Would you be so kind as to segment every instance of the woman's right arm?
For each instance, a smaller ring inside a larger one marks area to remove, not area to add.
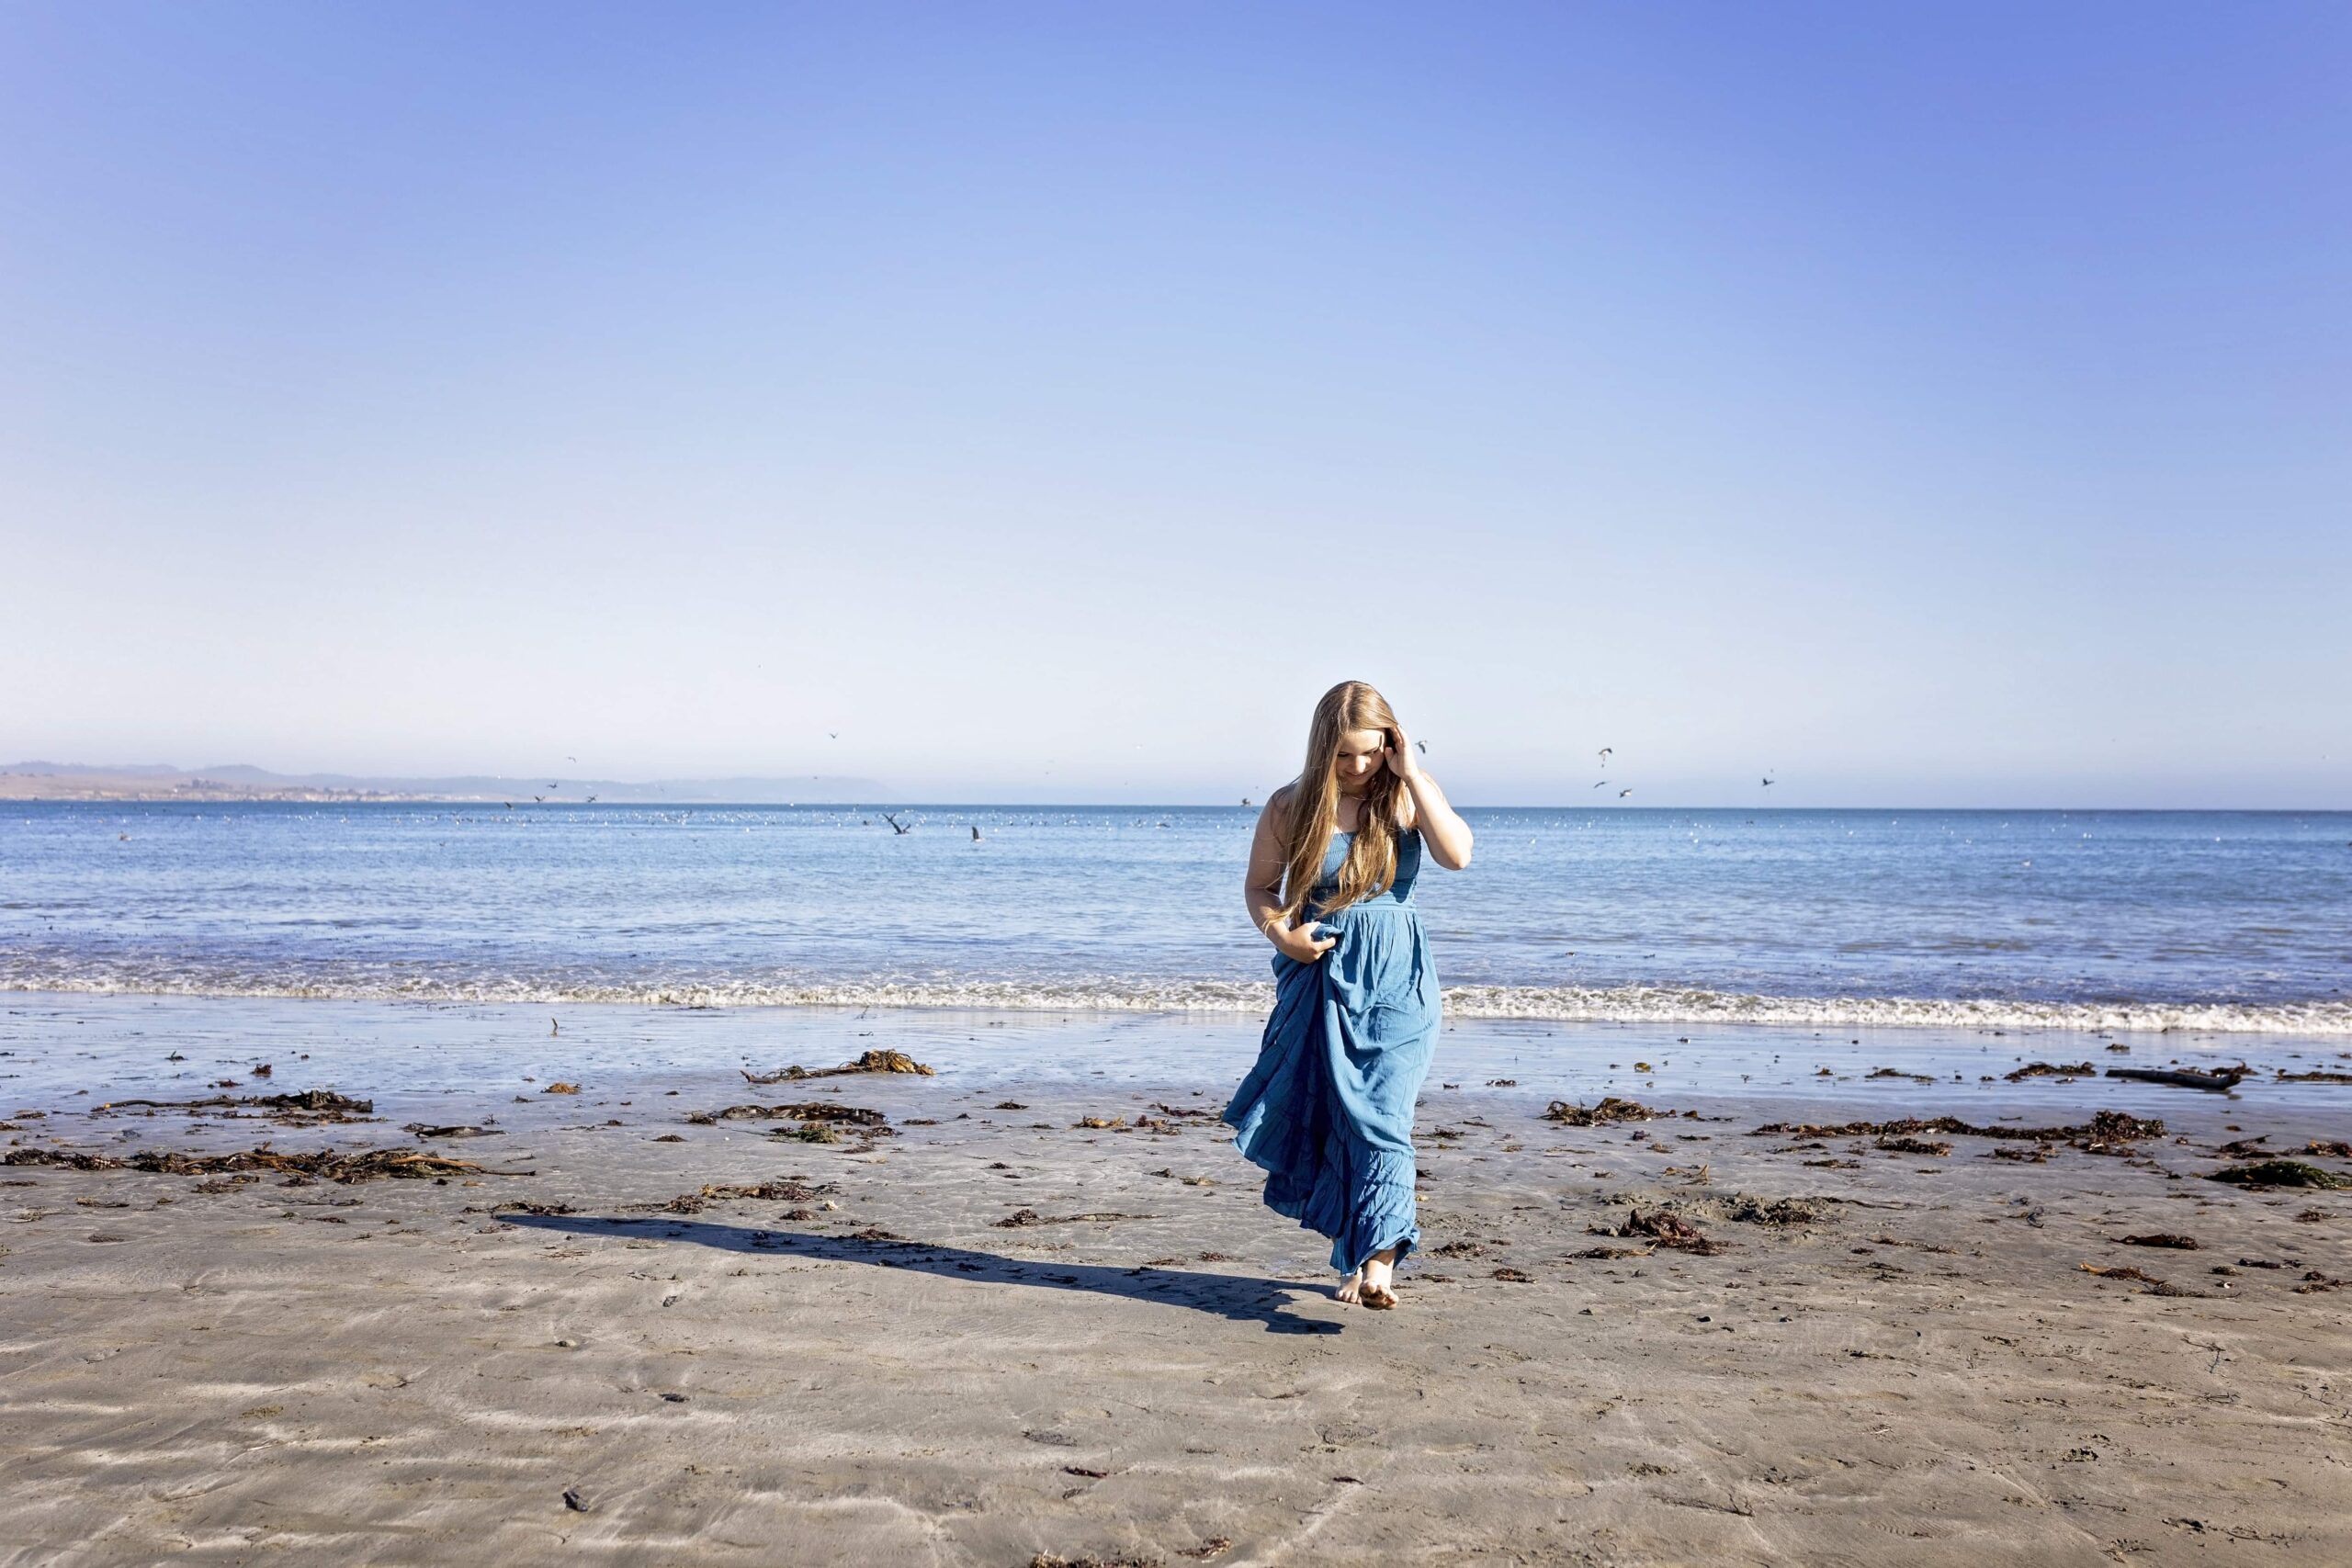
[[[1281,888],[1286,863],[1284,830],[1291,793],[1286,785],[1270,797],[1256,824],[1245,880],[1245,899],[1253,925],[1280,951],[1300,963],[1312,963],[1336,943],[1333,937],[1312,938],[1281,919]]]

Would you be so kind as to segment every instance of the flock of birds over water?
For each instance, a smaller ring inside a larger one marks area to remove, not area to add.
[[[898,813],[886,812],[879,814],[898,837],[912,832],[914,822],[901,822]],[[1615,752],[1614,748],[1603,747],[1597,753],[1600,770],[1606,772]],[[551,781],[548,786],[548,795],[534,794],[531,797],[534,803],[543,803],[561,787],[560,781]],[[1775,770],[1768,770],[1760,780],[1760,786],[1768,789],[1776,784]],[[973,824],[970,828],[971,841],[983,841],[981,829]],[[1413,744],[1423,755],[1429,754],[1429,747],[1426,739],[1417,739]],[[1616,799],[1629,798],[1634,792],[1631,786],[1619,788]],[[1613,781],[1604,776],[1590,787],[1595,790],[1606,787]],[[1238,803],[1246,808],[1255,803],[1245,795]],[[584,804],[594,804],[598,797],[592,794],[584,796]],[[837,740],[840,733],[828,731],[829,739]],[[510,800],[503,803],[507,809],[514,809],[514,803]],[[567,757],[566,761],[577,762],[577,757]]]

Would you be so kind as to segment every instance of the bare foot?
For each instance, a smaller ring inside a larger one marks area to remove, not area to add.
[[[1363,1271],[1360,1269],[1356,1273],[1351,1275],[1339,1289],[1337,1299],[1342,1303],[1356,1304],[1359,1301]]]
[[[1394,1309],[1399,1303],[1393,1287],[1393,1265],[1396,1252],[1393,1247],[1374,1255],[1363,1267],[1361,1273],[1361,1288],[1357,1295],[1364,1306],[1376,1310]]]

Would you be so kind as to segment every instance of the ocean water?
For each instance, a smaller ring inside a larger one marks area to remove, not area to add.
[[[787,1004],[1248,1015],[1270,1005],[1269,948],[1248,926],[1239,882],[1255,812],[1238,808],[921,807],[897,813],[908,834],[857,808],[15,803],[0,809],[0,990],[96,994],[723,1007]],[[1450,1014],[1460,1020],[2239,1032],[2300,1038],[2352,1037],[2352,813],[1764,811],[1601,808],[1465,810],[1479,840],[1468,872],[1425,868],[1419,892]]]

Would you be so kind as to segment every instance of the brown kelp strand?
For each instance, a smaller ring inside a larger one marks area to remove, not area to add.
[[[2273,1158],[2207,1173],[2206,1179],[2252,1187],[2292,1187],[2328,1190],[2352,1190],[2352,1176],[2340,1175],[2300,1160]]]
[[[91,1107],[90,1115],[111,1114],[132,1109],[206,1113],[230,1120],[241,1112],[250,1112],[294,1124],[333,1123],[369,1117],[373,1111],[373,1100],[345,1096],[331,1090],[315,1089],[294,1093],[239,1097],[215,1096],[200,1100],[173,1101],[137,1098],[107,1101]]]
[[[2226,1091],[2235,1087],[2250,1070],[2245,1063],[2207,1071],[2182,1069],[2162,1069],[2111,1067],[2106,1069],[2105,1076],[2111,1078],[2143,1081],[2215,1091]]]
[[[1890,1136],[1926,1134],[1973,1136],[2010,1141],[2064,1142],[2088,1140],[2102,1143],[2121,1143],[2164,1135],[2165,1128],[2162,1120],[2138,1118],[2117,1111],[2099,1111],[2086,1123],[2069,1126],[2033,1128],[1974,1124],[1952,1116],[1838,1123],[1772,1123],[1754,1129],[1752,1134],[1804,1138]]]
[[[170,1151],[142,1151],[126,1156],[28,1148],[8,1151],[0,1163],[12,1166],[55,1166],[87,1170],[121,1169],[177,1176],[205,1176],[241,1171],[272,1171],[349,1183],[382,1179],[424,1179],[464,1175],[527,1176],[534,1172],[493,1170],[472,1162],[401,1148],[280,1152],[265,1147],[221,1155],[194,1155]]]
[[[1544,1120],[1573,1126],[1585,1126],[1673,1117],[1677,1113],[1669,1110],[1650,1108],[1634,1100],[1611,1096],[1604,1098],[1590,1108],[1560,1100],[1552,1101],[1543,1114]]]
[[[1723,1245],[1707,1237],[1688,1221],[1668,1209],[1656,1209],[1645,1213],[1634,1208],[1622,1225],[1592,1225],[1587,1234],[1622,1238],[1649,1236],[1659,1246],[1701,1255],[1711,1255],[1723,1250]]]
[[[742,1075],[749,1083],[763,1086],[784,1082],[855,1074],[888,1073],[935,1076],[934,1069],[897,1050],[868,1049],[855,1060],[831,1068],[809,1069],[795,1065],[760,1075],[742,1069]]]
[[[685,1120],[694,1124],[711,1124],[724,1121],[738,1121],[786,1119],[814,1122],[843,1123],[879,1128],[888,1125],[885,1113],[870,1109],[819,1102],[797,1102],[775,1105],[745,1104],[728,1107],[716,1111],[690,1113]]]

